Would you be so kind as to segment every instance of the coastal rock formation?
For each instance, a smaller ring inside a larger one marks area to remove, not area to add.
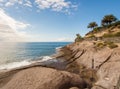
[[[94,45],[94,41],[83,41],[85,42],[74,43],[67,46],[66,45],[66,49],[70,51],[70,54],[67,54],[64,51],[64,49],[62,49],[65,56],[65,58],[69,55],[69,58],[66,59],[68,62],[67,68],[66,69],[71,72],[76,72],[75,70],[77,70],[77,73],[79,73],[81,76],[83,72],[83,77],[91,78],[94,77],[95,79],[92,89],[115,89],[116,86],[117,88],[117,83],[119,82],[120,70],[120,46],[116,48],[112,49],[111,49],[108,47],[107,46],[102,48],[98,48]],[[82,68],[81,65],[84,65]],[[90,70],[94,70],[90,72]],[[71,54],[73,55],[70,55]]]
[[[26,69],[25,69],[18,72],[14,74],[10,80],[6,82],[6,84],[4,86],[0,87],[0,89],[68,89],[72,87],[78,87],[80,89],[84,89],[82,88],[86,86],[86,84],[84,80],[80,78],[80,76],[75,74],[63,71],[56,70],[56,69],[41,67],[34,67]]]
[[[53,60],[50,60],[46,62],[41,63],[35,63],[35,64],[24,67],[23,67],[6,72],[0,73],[0,89],[86,89],[120,89],[117,87],[120,87],[120,44],[118,43],[117,42],[118,47],[112,49],[108,46],[101,46],[99,47],[94,43],[99,41],[84,41],[80,42],[77,42],[66,46],[58,50],[60,51],[55,55],[53,55]]]

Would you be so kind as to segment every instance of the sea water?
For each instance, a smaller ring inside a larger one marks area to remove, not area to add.
[[[71,43],[72,42],[27,42],[23,43],[17,42],[19,43],[15,43],[3,42],[5,43],[0,43],[0,69],[8,69],[21,66],[28,65],[32,62],[31,61],[45,60],[43,61],[51,59],[50,56],[51,55],[55,53],[56,52],[56,48],[57,49]]]

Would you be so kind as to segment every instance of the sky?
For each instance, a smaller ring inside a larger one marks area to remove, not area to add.
[[[111,14],[115,15],[119,20],[120,18],[120,0],[72,0],[0,0],[0,41],[2,42],[6,41],[15,42],[56,42],[74,41],[76,33],[80,33],[83,37],[87,32],[91,30],[87,28],[87,25],[91,22],[95,21],[96,22],[100,25],[101,19],[106,15]]]

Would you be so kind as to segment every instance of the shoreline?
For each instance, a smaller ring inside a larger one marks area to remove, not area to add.
[[[31,85],[25,85],[20,82],[19,81],[24,81],[24,75],[31,79],[30,81],[31,82],[35,79],[30,77],[35,75],[41,77],[36,79],[40,79],[41,82],[36,82],[38,85],[35,85],[36,87],[40,84],[39,88],[33,88],[34,89],[70,89],[73,87],[77,87],[77,89],[82,89],[86,88],[91,89],[115,89],[112,87],[116,86],[119,78],[120,68],[120,64],[119,66],[120,60],[119,62],[120,54],[120,46],[117,47],[119,48],[110,49],[108,46],[101,48],[96,47],[95,43],[94,42],[96,41],[82,41],[84,42],[74,43],[70,44],[62,48],[55,54],[50,57],[54,58],[41,63],[35,63],[29,66],[26,66],[16,69],[2,73],[2,75],[0,72],[0,77],[4,76],[4,75],[8,75],[8,76],[3,78],[3,79],[0,78],[0,82],[4,81],[3,82],[3,88],[1,86],[0,89],[24,89],[26,88],[24,87],[28,87],[31,89],[30,86]],[[11,86],[11,83],[14,83],[16,78],[17,78],[18,83],[14,85],[17,87],[21,84],[24,88],[14,88]],[[29,70],[30,70],[31,75],[29,75],[29,72],[25,72],[25,74],[22,72]],[[39,70],[40,72],[36,74],[33,73],[36,71]],[[54,77],[52,71],[56,72],[55,73]],[[21,76],[22,79],[20,80],[19,76]],[[25,83],[27,84],[30,83],[26,81]],[[46,80],[48,79],[52,79],[50,81]],[[44,73],[42,76],[41,73],[44,72]],[[72,81],[68,79],[73,79],[73,81]],[[60,76],[56,75],[59,74],[60,72]],[[59,85],[54,85],[57,83]],[[50,88],[46,87],[48,86],[52,88]],[[113,81],[112,79],[114,79],[114,83]],[[34,86],[34,85],[33,83],[32,86]],[[62,77],[60,77],[61,74]],[[45,79],[42,78],[46,77],[45,78]],[[50,83],[53,82],[53,84]],[[62,83],[63,81],[64,83],[64,84]],[[47,85],[44,84],[48,83],[47,84]],[[62,88],[59,87],[62,86]],[[70,77],[73,76],[75,77]],[[77,80],[76,78],[77,75]],[[12,87],[12,88],[8,88],[11,87]]]
[[[14,68],[8,69],[1,69],[0,72],[0,89],[2,85],[3,87],[3,85],[7,84],[7,82],[11,79],[12,79],[13,76],[17,73],[23,70],[24,70],[37,67],[43,67],[55,69],[60,70],[66,70],[64,68],[65,66],[64,59],[61,59],[60,56],[61,55],[63,54],[60,54],[60,50],[61,48],[58,50],[57,50],[56,54],[54,54],[50,56],[51,58],[51,59],[43,61],[44,62],[40,61],[34,61],[34,62],[27,65],[22,66]]]
[[[65,59],[68,57],[65,57],[71,54],[71,51],[66,47],[68,46],[66,46],[61,48],[57,51],[58,52],[50,57],[54,58],[43,62],[37,62],[29,65],[16,68],[14,68],[10,70],[5,70],[2,72],[0,72],[0,88],[4,87],[4,85],[5,87],[8,82],[15,78],[13,77],[18,73],[22,71],[23,71],[35,68],[46,68],[56,70],[60,72],[64,71],[68,72],[67,71],[66,68],[69,62],[69,61]],[[84,83],[80,86],[78,87],[84,87],[82,86],[87,87],[85,86],[89,84],[86,82],[86,81],[79,76],[79,78],[83,79],[82,80],[79,82]],[[67,73],[70,73],[71,76],[73,74],[70,72]],[[70,84],[69,84],[70,86],[69,87],[72,85]],[[55,89],[60,89],[58,88],[57,88]],[[79,81],[78,79],[77,81]],[[2,85],[1,83],[2,81]],[[78,83],[77,85],[79,85]],[[66,86],[65,84],[64,86]],[[63,87],[62,89],[64,89]]]

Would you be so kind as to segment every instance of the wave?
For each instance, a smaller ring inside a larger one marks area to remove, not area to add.
[[[47,61],[53,58],[49,56],[43,56],[41,57],[40,57],[36,60],[30,60],[32,61],[26,60],[19,62],[14,62],[1,65],[0,66],[0,70],[8,70],[21,67],[24,66],[31,65],[32,63],[41,62]]]
[[[60,47],[56,47],[56,50],[58,50],[62,48],[61,45]]]

